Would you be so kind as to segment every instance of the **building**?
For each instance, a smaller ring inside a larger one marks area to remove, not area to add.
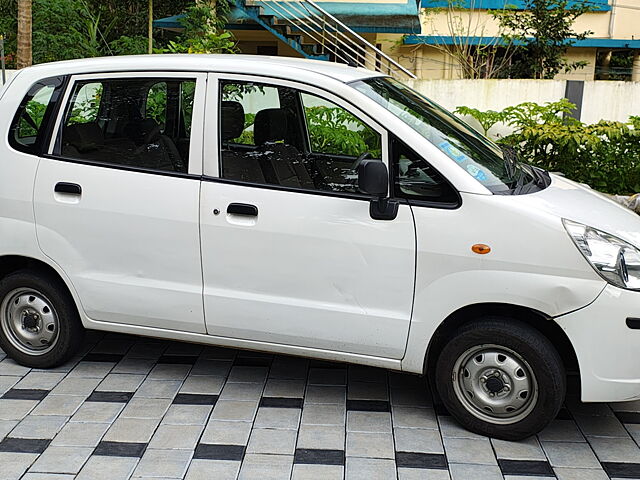
[[[500,28],[489,12],[509,6],[522,9],[523,0],[456,0],[453,8],[450,0],[421,0],[421,6],[414,0],[363,0],[320,2],[308,0],[237,0],[229,19],[229,29],[234,32],[241,53],[306,57],[361,65],[401,77],[415,77],[425,79],[446,79],[465,78],[465,73],[456,55],[452,55],[452,45],[462,42],[471,49],[484,45],[496,45],[500,40]],[[573,30],[594,32],[568,50],[567,57],[570,61],[584,61],[585,68],[557,75],[559,79],[584,80],[604,79],[640,81],[640,0],[588,0],[595,10],[577,18]],[[156,27],[179,31],[181,27],[177,16],[153,22]]]

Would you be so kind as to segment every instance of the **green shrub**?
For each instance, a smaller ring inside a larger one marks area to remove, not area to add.
[[[499,121],[513,127],[513,134],[497,139],[498,143],[513,147],[523,161],[551,171],[561,172],[572,180],[587,184],[596,189],[611,194],[628,194],[640,191],[640,117],[630,117],[628,123],[604,121],[589,125],[566,116],[576,107],[564,98],[558,102],[551,102],[541,105],[529,102],[507,108],[500,112],[489,111],[484,112],[466,107],[457,108],[456,113],[473,117],[478,121],[485,133]]]

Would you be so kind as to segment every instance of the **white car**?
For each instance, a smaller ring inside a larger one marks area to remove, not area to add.
[[[357,363],[425,375],[455,418],[470,430],[502,439],[519,439],[538,432],[557,414],[564,400],[567,371],[579,373],[583,402],[625,401],[640,398],[640,218],[579,184],[521,163],[443,109],[397,81],[377,73],[325,62],[250,56],[168,56],[164,55],[83,60],[42,65],[21,71],[0,94],[0,347],[17,362],[32,367],[53,367],[70,358],[82,344],[83,329],[104,330]]]

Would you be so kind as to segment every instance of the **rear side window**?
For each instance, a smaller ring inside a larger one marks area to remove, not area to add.
[[[9,141],[12,147],[25,153],[36,154],[41,153],[47,132],[47,127],[59,98],[64,82],[64,77],[54,77],[39,81],[31,87],[15,115],[10,130]]]
[[[74,84],[59,135],[56,155],[66,158],[113,166],[131,167],[153,171],[187,173],[188,169],[193,98],[196,81],[192,79],[170,78],[120,78],[83,81]]]

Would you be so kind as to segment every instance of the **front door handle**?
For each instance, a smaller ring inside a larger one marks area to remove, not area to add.
[[[239,203],[232,203],[228,205],[227,214],[239,215],[248,216],[258,216],[258,209],[255,205]]]
[[[54,191],[57,193],[61,193],[75,195],[81,195],[82,189],[80,185],[75,183],[62,182],[58,182],[55,186]]]

